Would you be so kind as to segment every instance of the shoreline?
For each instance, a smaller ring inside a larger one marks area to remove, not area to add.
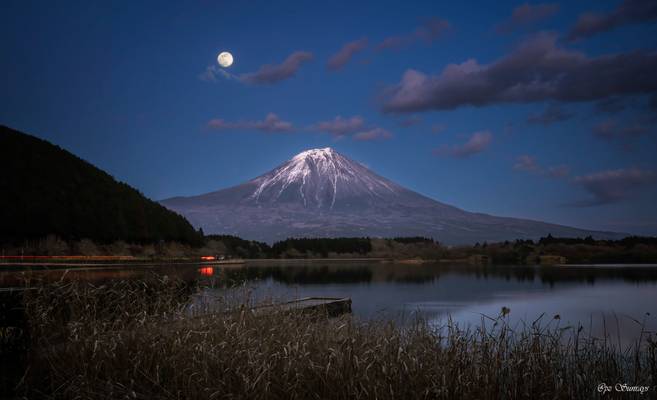
[[[26,262],[0,261],[0,272],[7,271],[19,271],[33,268],[38,269],[58,270],[73,269],[77,270],[114,268],[119,269],[128,267],[133,268],[150,268],[170,266],[235,266],[270,264],[302,264],[307,263],[311,264],[320,263],[356,263],[360,262],[373,263],[409,265],[442,264],[450,263],[459,264],[473,264],[463,259],[397,259],[381,257],[372,257],[370,258],[290,258],[278,259],[274,258],[252,259],[237,259],[213,261],[179,259],[175,260],[122,260],[114,262],[76,262],[56,258],[52,260],[40,262],[30,261]],[[533,264],[526,264],[526,266],[546,266],[566,268],[657,268],[657,263],[626,263],[612,263],[608,264],[598,263],[584,263],[580,264],[553,264],[549,265]]]
[[[100,267],[114,267],[118,268],[131,267],[147,267],[149,268],[163,266],[189,265],[210,266],[233,266],[249,264],[274,263],[335,262],[398,262],[402,263],[406,260],[398,260],[383,258],[316,258],[300,259],[240,259],[213,261],[207,261],[179,260],[175,261],[159,260],[138,261],[126,262],[125,261],[109,263],[77,262],[63,261],[55,262],[51,261],[41,262],[0,262],[0,271],[5,270],[10,270],[34,267],[41,267],[45,269],[49,267],[56,267],[52,269],[78,269]],[[434,262],[432,259],[424,262]]]

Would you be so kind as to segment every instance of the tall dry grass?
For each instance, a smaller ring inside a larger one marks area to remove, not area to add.
[[[652,386],[648,396],[655,396],[657,345],[651,339],[629,350],[621,351],[609,342],[587,340],[571,329],[546,330],[535,325],[514,332],[501,315],[495,328],[462,330],[452,325],[437,331],[421,320],[404,327],[385,321],[359,322],[347,317],[336,319],[285,313],[276,313],[254,316],[247,307],[225,304],[234,311],[191,316],[187,305],[189,297],[197,288],[167,278],[153,278],[140,281],[118,281],[99,286],[78,282],[61,282],[39,285],[25,293],[25,302],[31,336],[27,370],[16,392],[29,398],[78,399],[297,399],[587,399],[598,395],[597,388],[601,382]]]

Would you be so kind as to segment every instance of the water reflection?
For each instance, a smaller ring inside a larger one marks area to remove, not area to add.
[[[222,270],[227,280],[232,283],[245,282],[270,279],[282,284],[293,285],[316,284],[378,283],[383,282],[429,284],[438,280],[443,276],[462,275],[481,280],[500,279],[521,283],[526,282],[538,282],[552,286],[569,282],[594,284],[598,281],[657,282],[657,267],[631,266],[626,267],[618,266],[613,268],[599,267],[499,266],[446,265],[436,264],[415,265],[381,264],[375,263],[367,264],[334,263],[329,265],[297,265],[229,267]]]
[[[329,265],[249,266],[242,268],[225,270],[226,282],[243,283],[250,288],[250,295],[257,300],[312,296],[352,297],[354,314],[360,318],[392,318],[402,323],[420,316],[436,326],[444,325],[448,316],[459,325],[464,326],[490,320],[483,316],[496,317],[504,306],[510,309],[507,321],[513,325],[530,323],[541,317],[539,322],[561,327],[584,327],[586,333],[596,337],[610,336],[626,345],[637,339],[643,330],[657,332],[657,267],[633,266],[608,268],[592,267],[482,266],[429,264],[421,265],[372,264],[333,264]],[[554,315],[559,315],[559,320],[552,321]]]
[[[207,298],[235,295],[237,286],[247,291],[253,301],[311,296],[351,297],[353,312],[359,318],[393,318],[403,322],[419,315],[437,326],[444,323],[448,314],[461,325],[481,323],[482,315],[497,316],[503,306],[510,308],[509,321],[513,324],[536,320],[541,314],[546,322],[558,313],[560,326],[584,326],[589,334],[600,336],[606,332],[616,337],[619,332],[624,343],[637,337],[641,331],[641,323],[649,331],[657,331],[657,267],[642,266],[590,267],[483,266],[440,264],[404,265],[389,263],[346,262],[317,264],[291,263],[231,265],[131,266],[69,270],[63,279],[76,279],[100,282],[112,279],[136,279],[152,273],[177,277],[199,287],[211,286],[199,295]],[[62,270],[43,270],[30,272],[0,271],[0,287],[20,286],[25,279],[62,279]]]

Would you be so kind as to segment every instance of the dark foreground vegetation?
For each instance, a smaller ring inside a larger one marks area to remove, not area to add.
[[[650,334],[634,347],[620,350],[609,340],[592,340],[575,327],[559,326],[558,318],[514,328],[506,324],[507,309],[487,328],[461,330],[451,325],[437,330],[421,320],[402,328],[389,322],[359,322],[347,317],[332,320],[318,315],[279,313],[254,315],[238,303],[222,303],[226,311],[209,315],[198,312],[191,318],[187,299],[197,288],[171,279],[154,277],[138,281],[112,281],[99,286],[76,281],[37,285],[22,294],[26,320],[19,328],[2,327],[2,390],[26,398],[143,399],[419,399],[586,399],[597,396],[600,382],[651,386],[645,398],[654,396],[657,368],[657,346]]]
[[[37,241],[49,235],[54,235],[67,241],[89,239],[97,243],[106,244],[121,240],[126,242],[139,244],[172,241],[198,246],[202,244],[202,233],[196,231],[186,219],[144,196],[135,189],[124,183],[116,181],[112,176],[65,150],[48,142],[0,125],[0,222],[0,242],[21,245],[26,241]]]

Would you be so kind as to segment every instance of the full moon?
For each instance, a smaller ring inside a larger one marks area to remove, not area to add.
[[[226,67],[230,67],[233,63],[233,57],[231,53],[227,52],[222,52],[218,55],[217,60],[220,66],[226,68]]]

